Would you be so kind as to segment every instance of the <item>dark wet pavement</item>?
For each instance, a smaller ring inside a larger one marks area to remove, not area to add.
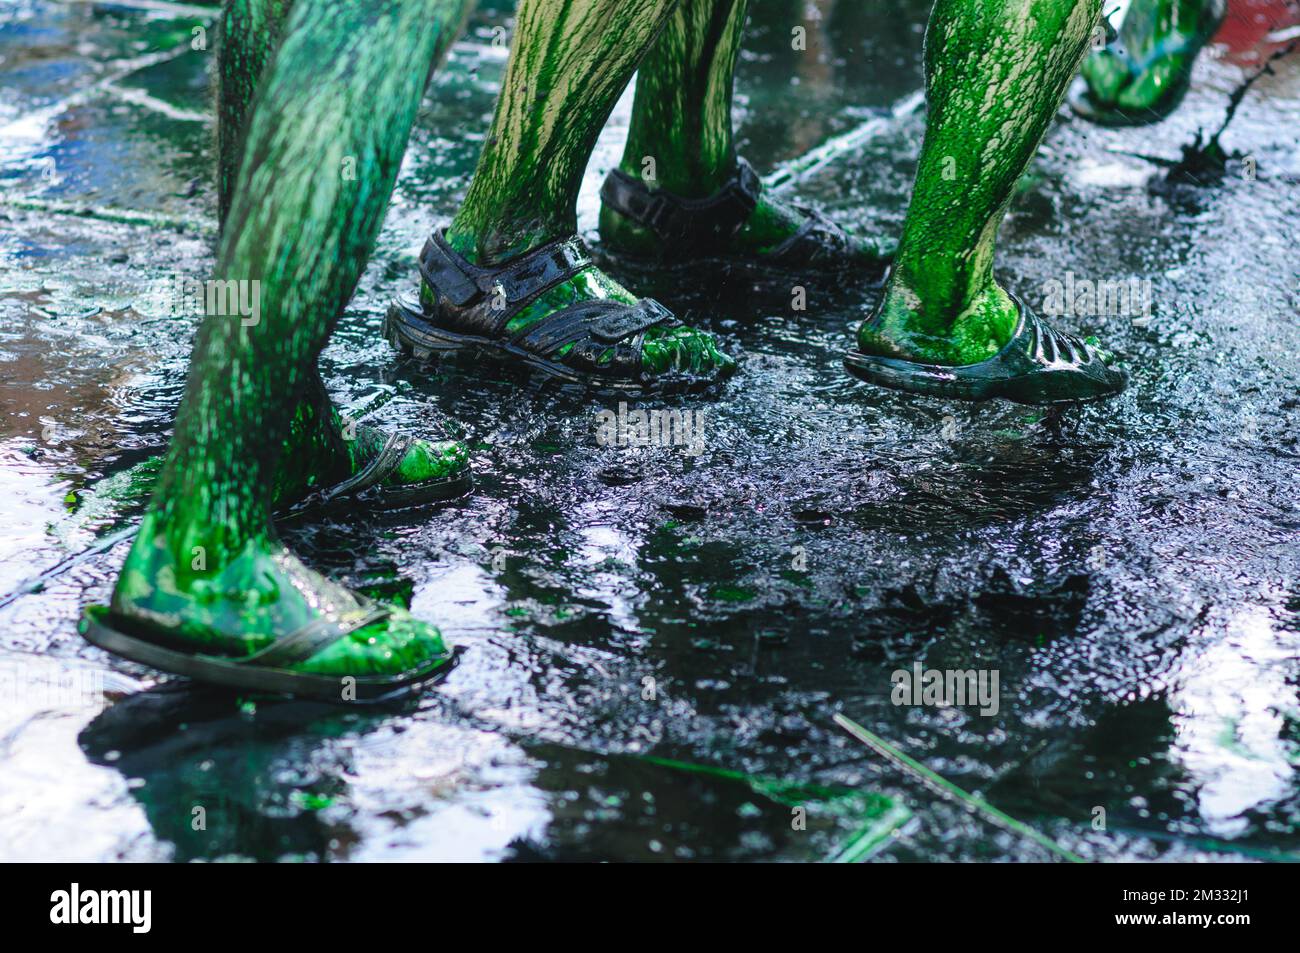
[[[1151,313],[1062,316],[1064,328],[1097,335],[1125,357],[1134,383],[1118,401],[1059,413],[910,399],[851,381],[837,359],[876,289],[806,280],[807,311],[792,310],[792,288],[701,287],[668,276],[634,286],[723,331],[742,372],[713,398],[636,404],[701,412],[701,446],[602,447],[596,398],[494,381],[474,368],[401,362],[378,334],[387,300],[410,281],[423,235],[457,205],[485,130],[505,55],[491,42],[507,11],[485,8],[430,90],[375,257],[322,365],[332,392],[349,408],[392,395],[373,419],[422,434],[461,433],[476,447],[476,493],[441,510],[336,516],[286,529],[310,562],[437,622],[464,652],[449,678],[404,709],[358,713],[299,703],[229,699],[106,657],[74,631],[82,606],[106,600],[125,546],[86,560],[0,611],[0,858],[642,859],[1050,859],[1048,852],[938,797],[840,731],[830,717],[842,711],[951,780],[1091,860],[1299,854],[1300,500],[1295,491],[1300,448],[1300,197],[1300,59],[1283,59],[1247,96],[1223,143],[1254,158],[1258,173],[1208,188],[1152,188],[1161,168],[1133,154],[1175,159],[1198,128],[1216,129],[1241,67],[1203,56],[1182,110],[1152,129],[1098,130],[1061,114],[1003,231],[998,270],[1012,289],[1039,306],[1050,281],[1149,279]],[[168,313],[168,283],[209,273],[214,205],[207,49],[191,49],[208,7],[25,1],[0,11],[0,592],[84,549],[115,523],[88,487],[163,448],[183,379],[193,321]],[[743,153],[768,172],[872,121],[920,88],[921,2],[803,4],[756,1],[738,80]],[[875,133],[786,187],[860,229],[896,231],[905,207],[923,120],[915,113],[876,121]],[[890,674],[922,667],[997,670],[1000,710],[893,706]],[[620,150],[626,98],[597,148],[581,208],[583,228],[594,228],[596,187]],[[789,49],[792,26],[808,28],[808,52]]]

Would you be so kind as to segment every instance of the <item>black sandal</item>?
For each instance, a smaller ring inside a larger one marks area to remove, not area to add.
[[[844,357],[845,368],[853,375],[872,384],[917,394],[964,400],[977,401],[1000,397],[1021,404],[1037,405],[1094,401],[1118,394],[1127,386],[1127,374],[1109,364],[1101,350],[1073,335],[1057,331],[1043,321],[1014,294],[1010,294],[1021,316],[1011,340],[993,357],[975,364],[956,366],[934,365],[850,351]]]
[[[671,263],[743,265],[760,271],[847,267],[852,241],[845,231],[819,211],[797,204],[792,206],[806,217],[800,228],[776,247],[760,255],[730,255],[724,248],[753,214],[763,187],[759,176],[746,160],[737,158],[737,169],[731,180],[710,196],[698,199],[684,198],[662,189],[651,189],[640,179],[615,168],[607,176],[600,193],[604,205],[655,234],[660,239],[661,255],[653,260],[602,247],[602,252],[620,263]]]
[[[251,693],[285,695],[338,703],[377,703],[399,698],[449,671],[456,652],[451,648],[410,671],[392,675],[335,676],[296,671],[291,667],[306,661],[340,639],[391,614],[390,610],[361,596],[357,609],[346,613],[325,613],[253,654],[241,657],[202,654],[182,647],[168,632],[134,620],[117,616],[107,606],[89,606],[78,627],[85,640],[113,654],[164,672]]]
[[[383,510],[398,510],[435,502],[449,500],[467,493],[473,486],[472,469],[468,462],[445,477],[411,483],[388,484],[384,482],[396,472],[416,438],[398,433],[388,433],[378,453],[358,472],[334,485],[316,490],[286,509],[286,513],[294,515],[323,507],[364,500]],[[373,429],[365,425],[358,425],[357,433]]]
[[[679,370],[654,373],[643,365],[643,344],[646,330],[682,326],[672,312],[652,298],[643,298],[633,305],[609,299],[581,300],[556,311],[513,335],[506,328],[513,317],[543,293],[596,264],[577,237],[551,242],[499,266],[481,267],[466,260],[447,243],[442,232],[435,232],[423,247],[419,268],[424,281],[434,293],[434,302],[426,308],[419,295],[401,294],[387,312],[383,332],[393,345],[421,360],[467,351],[510,365],[521,366],[564,382],[628,391],[693,389],[711,384],[729,371],[725,368],[708,375]]]

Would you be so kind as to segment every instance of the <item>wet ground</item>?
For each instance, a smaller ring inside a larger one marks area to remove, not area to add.
[[[1264,858],[1300,855],[1300,584],[1300,442],[1300,196],[1300,57],[1281,60],[1248,94],[1223,143],[1255,160],[1212,187],[1159,188],[1161,166],[1133,154],[1172,159],[1199,128],[1214,129],[1250,55],[1202,57],[1183,109],[1154,129],[1098,130],[1061,114],[1002,233],[999,273],[1031,303],[1042,304],[1048,281],[1150,280],[1150,313],[1062,316],[1064,327],[1101,336],[1126,358],[1134,383],[1118,401],[1057,414],[906,398],[849,380],[837,359],[876,289],[806,280],[807,310],[792,310],[793,290],[663,280],[637,287],[722,330],[742,372],[713,398],[642,405],[700,411],[699,446],[613,447],[597,443],[599,398],[524,388],[460,366],[429,370],[398,359],[378,333],[387,299],[409,283],[422,236],[455,208],[485,130],[505,55],[492,41],[509,10],[483,9],[429,91],[375,258],[322,363],[331,390],[349,408],[392,395],[374,419],[424,434],[460,432],[476,447],[477,491],[442,510],[320,519],[285,531],[308,560],[365,590],[406,600],[465,650],[450,677],[407,707],[366,713],[209,693],[105,656],[74,631],[82,606],[106,600],[124,545],[87,558],[0,610],[0,858],[87,859],[1050,859],[1054,855],[941,797],[836,728],[841,711],[961,786],[1090,860]],[[17,1],[0,14],[0,594],[84,549],[131,514],[97,509],[95,484],[162,449],[182,384],[193,320],[168,313],[169,281],[208,276],[213,228],[212,151],[206,5]],[[897,231],[923,126],[915,102],[925,2],[756,3],[738,82],[742,151],[763,171],[795,170],[784,186],[860,229]],[[890,673],[913,667],[998,671],[999,710],[894,706]],[[621,103],[593,160],[581,221],[593,228],[596,186],[617,155],[628,102]],[[819,163],[796,162],[842,133],[850,144]],[[807,28],[808,50],[790,50],[796,25]]]

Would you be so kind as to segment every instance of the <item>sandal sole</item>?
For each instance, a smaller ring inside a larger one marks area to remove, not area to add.
[[[725,379],[726,374],[715,378],[700,378],[684,375],[662,375],[649,382],[627,381],[582,374],[562,364],[542,358],[511,343],[474,335],[457,333],[438,327],[428,320],[416,299],[400,295],[389,307],[383,326],[384,337],[399,351],[423,362],[445,359],[454,355],[467,354],[504,366],[531,371],[566,385],[627,395],[694,392],[707,389]]]
[[[1046,374],[1000,379],[975,379],[962,376],[956,369],[869,355],[856,351],[848,351],[843,358],[845,369],[854,376],[870,384],[914,394],[974,402],[1001,398],[1021,405],[1038,406],[1084,404],[1108,399],[1122,391],[1123,386],[1080,396],[1069,396],[1061,390],[1074,385],[1066,383],[1057,389]]]
[[[305,514],[323,512],[343,505],[352,506],[363,503],[383,512],[395,512],[448,501],[464,496],[472,490],[474,485],[472,467],[468,465],[449,477],[412,484],[372,487],[358,494],[344,494],[325,500],[307,498],[285,508],[280,519],[295,519]]]
[[[384,703],[406,697],[418,688],[446,674],[456,657],[453,649],[417,669],[394,676],[326,676],[279,669],[253,667],[228,658],[178,651],[121,631],[107,623],[107,607],[93,606],[87,608],[79,629],[88,642],[112,654],[160,671],[227,688],[261,694],[286,695],[348,705]],[[355,699],[344,698],[345,689],[355,692]],[[350,686],[344,678],[354,679]]]

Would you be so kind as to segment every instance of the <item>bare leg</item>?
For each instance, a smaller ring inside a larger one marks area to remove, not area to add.
[[[249,122],[259,84],[279,44],[293,0],[228,0],[223,11],[218,63],[220,80],[217,99],[218,187],[219,220],[224,227],[232,202]],[[374,427],[346,425],[334,409],[315,365],[307,371],[301,398],[293,409],[285,451],[276,476],[276,504],[292,503],[312,490],[345,480],[372,463],[381,452],[390,435]],[[407,450],[391,482],[415,483],[442,478],[465,464],[468,454],[463,445],[449,441],[436,442],[414,441]],[[438,58],[457,32],[447,29],[439,40]],[[462,0],[461,7],[470,8],[473,0]]]
[[[465,200],[445,235],[452,250],[476,266],[496,266],[576,232],[576,196],[594,144],[617,99],[678,0],[521,0],[509,62],[490,132]],[[615,367],[632,365],[643,380],[669,373],[707,383],[734,368],[734,361],[717,349],[713,336],[678,323],[662,323],[614,343],[633,352],[625,364],[612,345],[593,359],[587,344],[567,345],[561,353],[546,355],[584,379],[606,380]],[[508,323],[489,334],[520,340],[560,313],[585,302],[637,303],[637,297],[591,265],[507,312]],[[427,316],[438,326],[456,333],[481,326],[482,318],[469,319],[445,304],[443,296],[426,281],[420,295]],[[596,320],[571,326],[570,332],[579,335]]]
[[[112,611],[119,623],[166,635],[205,652],[241,656],[258,650],[325,613],[362,622],[366,617],[353,593],[304,567],[279,540],[270,519],[275,486],[293,413],[315,371],[315,362],[360,275],[381,221],[435,53],[461,20],[462,0],[314,0],[291,11],[274,56],[261,78],[220,248],[217,277],[239,284],[245,298],[258,303],[253,315],[207,314],[200,329],[172,443],[152,502],[114,593]],[[332,676],[406,671],[447,657],[438,630],[397,609],[385,620],[367,622],[296,663],[301,670]],[[355,176],[341,174],[347,159]]]
[[[1018,318],[1016,306],[993,278],[994,242],[1016,182],[1034,154],[1081,59],[1100,10],[1100,0],[937,0],[925,35],[928,121],[909,212],[878,320],[865,322],[858,336],[862,351],[948,365],[973,364],[993,355],[1012,337]]]
[[[636,93],[628,138],[619,168],[631,178],[646,180],[651,187],[688,199],[707,197],[722,188],[736,173],[737,157],[733,141],[732,100],[735,65],[742,39],[748,0],[681,0],[638,69]],[[712,241],[712,254],[763,255],[788,240],[805,225],[808,214],[768,193],[761,193],[755,208],[737,232],[725,241]],[[605,204],[599,225],[604,242],[621,251],[645,257],[674,257],[674,250],[650,229]],[[860,240],[831,242],[824,263],[838,266],[878,264],[892,250],[885,244]],[[653,176],[645,174],[652,162]]]

